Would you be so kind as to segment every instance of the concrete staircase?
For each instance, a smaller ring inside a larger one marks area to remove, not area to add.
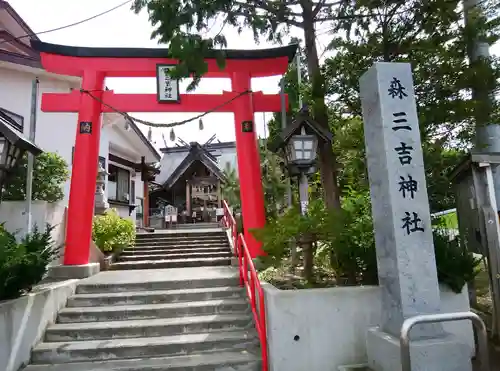
[[[137,235],[136,246],[125,249],[119,258],[118,262],[112,265],[111,269],[115,270],[173,268],[230,265],[232,255],[226,233],[221,228],[209,228],[205,229],[178,230],[150,233],[142,233]]]
[[[248,302],[243,288],[239,286],[238,269],[230,266],[212,266],[212,262],[202,254],[223,254],[228,265],[228,247],[219,231],[206,234],[179,235],[178,243],[174,242],[174,237],[161,234],[139,237],[136,249],[127,252],[129,267],[136,262],[162,261],[166,262],[197,261],[200,266],[175,269],[120,270],[104,272],[82,281],[77,287],[76,294],[68,300],[67,307],[59,312],[56,323],[46,330],[44,341],[32,350],[32,362],[25,371],[191,371],[262,371],[259,344]],[[180,257],[187,254],[191,257]]]

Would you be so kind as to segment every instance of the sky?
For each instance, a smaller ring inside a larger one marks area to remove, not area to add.
[[[45,34],[39,36],[42,41],[64,45],[110,47],[165,47],[150,39],[152,27],[145,12],[137,15],[132,12],[128,4],[119,9],[83,24],[59,31]],[[87,0],[83,1],[65,0],[10,0],[8,1],[35,33],[80,21],[109,9],[123,2],[123,0]],[[220,141],[232,141],[235,137],[234,115],[230,113],[211,113],[203,118],[204,130],[198,130],[198,120],[175,128],[176,136],[187,142],[196,141],[204,143],[215,133]],[[156,93],[156,83],[154,78],[110,78],[105,81],[108,87],[118,93]],[[241,49],[274,47],[267,43],[256,45],[250,32],[245,32],[240,35],[235,32],[227,32],[228,48]],[[132,113],[133,116],[149,121],[163,123],[174,122],[187,119],[200,113]],[[230,79],[203,79],[195,92],[203,94],[211,93],[215,94],[230,90]],[[270,94],[279,92],[278,84],[280,76],[264,78],[255,78],[252,82],[252,90]],[[153,139],[157,148],[164,147],[162,132],[169,147],[175,144],[169,140],[170,129],[153,129]],[[265,122],[272,118],[272,113],[256,113],[255,120],[258,136],[265,136],[266,132]],[[181,93],[184,93],[188,83],[181,83]],[[149,128],[140,125],[146,134]]]
[[[150,39],[152,27],[145,12],[137,15],[132,12],[128,4],[118,9],[95,19],[73,27],[39,36],[42,41],[64,45],[110,47],[165,47]],[[77,22],[107,10],[123,2],[125,0],[7,0],[35,33]],[[174,129],[177,137],[187,142],[196,141],[204,144],[214,133],[220,141],[232,141],[235,137],[234,115],[230,113],[211,113],[203,118],[204,130],[198,130],[198,119]],[[118,93],[156,93],[156,83],[154,78],[113,78],[106,81],[108,87]],[[239,35],[235,30],[225,30],[229,48],[238,49],[247,49],[273,47],[270,43],[263,42],[258,45],[254,41],[252,33],[247,31]],[[191,118],[200,113],[132,113],[133,116],[149,121],[163,123],[174,122]],[[211,93],[216,94],[230,89],[230,79],[203,79],[195,92],[203,94]],[[270,94],[279,92],[278,84],[280,76],[264,78],[255,78],[252,82],[252,90]],[[169,140],[169,129],[153,129],[153,141],[157,148],[164,147],[163,133],[169,147],[175,144]],[[267,133],[265,122],[272,118],[272,113],[256,113],[255,120],[258,135],[262,137]],[[321,53],[328,40],[328,34],[318,38],[318,47]],[[492,47],[492,53],[500,54],[500,46]],[[187,82],[181,83],[181,93],[185,92]],[[145,133],[149,130],[140,124]],[[217,27],[213,26],[213,32],[218,32]],[[318,34],[322,33],[320,28]]]

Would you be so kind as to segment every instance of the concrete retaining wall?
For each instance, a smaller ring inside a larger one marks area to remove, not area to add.
[[[37,288],[37,291],[17,299],[0,302],[0,370],[5,371],[16,371],[23,365],[29,362],[32,347],[41,340],[47,326],[55,321],[57,314],[66,304],[68,297],[74,294],[78,280],[70,280]]]
[[[56,246],[62,246],[65,240],[66,220],[66,213],[67,207],[62,203],[49,203],[45,201],[33,201],[32,206],[32,225],[44,229],[47,223],[54,227],[52,232],[52,236]],[[9,232],[16,233],[16,238],[20,239],[26,235],[27,231],[27,226],[26,201],[3,201],[0,205],[0,223],[5,222],[5,227]],[[57,265],[62,262],[64,250],[62,248],[60,259],[51,263],[51,265]]]
[[[378,287],[342,287],[322,289],[294,290],[280,290],[269,284],[263,284],[265,292],[267,324],[268,345],[271,371],[337,371],[339,366],[353,364],[367,363],[366,344],[366,334],[369,327],[379,325],[381,316],[381,301]],[[457,295],[442,286],[441,290],[442,312],[469,311],[467,288]],[[472,357],[474,346],[472,325],[468,322],[445,323],[445,330],[456,335],[464,343],[470,345]]]

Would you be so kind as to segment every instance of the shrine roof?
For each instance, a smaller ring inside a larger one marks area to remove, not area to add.
[[[31,46],[36,50],[40,52],[65,56],[91,58],[169,58],[168,52],[168,48],[135,48],[113,47],[85,47],[62,45],[48,43],[37,40],[31,40]],[[208,52],[205,57],[207,59],[215,59],[217,54],[222,51],[225,55],[225,59],[240,60],[254,60],[278,58],[287,57],[290,63],[292,61],[296,53],[298,47],[297,43],[281,47],[262,49],[251,49],[247,50],[241,49],[236,49],[214,50]]]
[[[190,150],[188,154],[177,167],[170,175],[167,180],[163,184],[164,189],[169,189],[174,186],[177,182],[195,161],[199,161],[215,175],[219,180],[226,181],[225,176],[221,169],[218,166],[216,158],[198,143],[192,143],[190,146]]]

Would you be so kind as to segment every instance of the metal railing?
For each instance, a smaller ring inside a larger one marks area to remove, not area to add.
[[[238,258],[240,281],[240,285],[244,287],[248,297],[253,315],[257,332],[259,337],[262,359],[262,371],[268,371],[268,359],[267,340],[266,319],[264,297],[264,292],[260,283],[252,258],[245,241],[243,234],[238,234],[236,221],[232,214],[226,201],[223,201],[224,214],[223,221],[224,226],[231,230],[235,254]]]
[[[458,312],[456,313],[447,313],[437,314],[421,315],[406,319],[402,325],[400,335],[400,349],[401,355],[402,371],[411,371],[411,364],[410,345],[409,332],[417,324],[459,321],[464,320],[471,320],[477,331],[477,351],[481,365],[481,371],[490,371],[489,362],[489,355],[487,334],[487,330],[485,325],[481,318],[477,314],[470,312]]]

